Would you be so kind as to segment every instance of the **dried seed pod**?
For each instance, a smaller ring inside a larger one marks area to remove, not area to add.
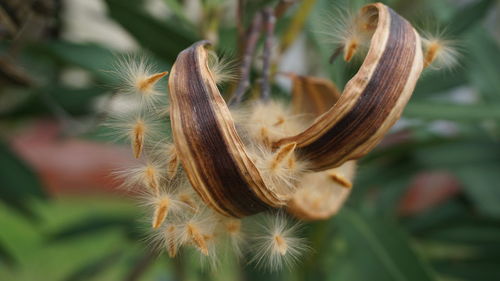
[[[298,185],[298,188],[289,202],[287,208],[288,212],[292,214],[296,217],[303,220],[316,220],[327,219],[338,212],[348,197],[352,189],[350,187],[355,173],[356,165],[355,161],[348,161],[339,167],[320,172],[306,174]]]
[[[289,213],[302,220],[314,220],[325,219],[333,215],[338,211],[345,201],[350,193],[351,182],[354,175],[355,167],[355,161],[349,161],[339,166],[341,167],[318,172],[311,172],[302,177],[292,198],[288,203],[287,208]],[[290,74],[289,76],[292,80],[292,107],[295,114],[307,114],[308,120],[312,123],[316,117],[327,111],[336,103],[340,96],[336,86],[328,80],[306,76],[302,76]]]
[[[338,102],[327,112],[321,116],[307,129],[300,134],[282,139],[274,143],[274,148],[290,142],[297,142],[297,153],[310,163],[310,169],[320,171],[330,168],[337,167],[348,160],[357,159],[366,154],[376,146],[385,134],[398,119],[413,91],[417,80],[422,70],[423,60],[419,35],[408,22],[386,6],[380,3],[363,6],[361,13],[374,15],[366,18],[369,20],[368,25],[377,24],[371,41],[368,53],[358,72],[347,84]]]
[[[329,110],[337,101],[340,97],[340,93],[337,87],[331,81],[321,78],[306,76],[302,76],[289,73],[288,75],[292,81],[292,99],[291,103],[294,114],[303,114],[307,117],[308,121],[313,121],[318,116]]]
[[[244,145],[237,133],[230,112],[219,91],[207,62],[208,58],[207,41],[202,41],[197,43],[180,53],[171,71],[169,78],[169,90],[171,101],[171,119],[173,136],[177,152],[189,180],[202,199],[210,206],[220,213],[228,216],[241,217],[259,212],[271,207],[279,207],[285,205],[291,194],[282,194],[267,187],[257,168],[247,153]]]
[[[174,141],[179,158],[191,184],[206,204],[220,213],[228,216],[243,217],[271,208],[284,206],[294,195],[295,187],[277,189],[269,185],[247,152],[244,144],[238,135],[231,115],[217,87],[213,74],[208,65],[207,41],[201,41],[181,52],[172,68],[169,80],[169,91],[171,99],[171,118]],[[293,162],[298,157],[308,163],[313,171],[322,171],[340,166],[350,159],[357,159],[372,149],[399,117],[413,90],[422,69],[422,53],[420,47],[420,37],[409,23],[383,4],[378,3],[363,7],[362,13],[370,15],[365,24],[373,27],[374,31],[367,56],[359,71],[347,85],[343,94],[335,105],[315,120],[312,125],[301,133],[273,142],[272,146],[277,150],[294,146]],[[342,181],[346,186],[351,177],[343,175],[332,177],[328,170],[324,175],[333,183]],[[334,213],[336,209],[321,210],[325,213]],[[296,142],[297,146],[289,144]],[[334,205],[340,207],[342,203]]]
[[[413,89],[415,83],[422,68],[420,64],[413,62],[407,66],[408,77],[399,82],[403,86],[402,90],[394,89],[385,93],[385,89],[369,89],[370,83],[378,84],[382,82],[383,76],[383,60],[396,59],[384,54],[388,48],[396,48],[395,42],[390,40],[402,40],[384,33],[392,31],[394,23],[404,24],[404,30],[414,35],[414,40],[410,42],[410,46],[414,53],[410,58],[417,61],[422,55],[418,53],[419,36],[407,23],[388,8],[380,4],[365,6],[362,12],[370,14],[370,17],[361,17],[378,23],[366,61],[358,73],[349,83],[339,101],[339,96],[334,87],[318,89],[312,81],[306,77],[292,77],[294,86],[292,103],[296,112],[316,113],[314,117],[324,113],[322,119],[357,113],[357,106],[370,108],[370,101],[366,98],[369,94],[388,95],[398,107],[398,98],[400,108],[387,108],[386,116],[380,116],[379,136],[375,137],[367,135],[367,142],[359,144],[367,152],[378,142],[385,132],[399,117],[400,113]],[[335,145],[335,141],[323,146],[324,152],[329,151],[331,159],[312,159],[308,157],[308,161],[313,161],[313,169],[322,170],[326,167],[338,166],[340,167],[305,175],[302,179],[296,192],[288,204],[288,211],[297,217],[304,220],[312,220],[325,219],[337,213],[350,193],[356,165],[354,161],[344,161],[361,156],[361,154],[352,156],[359,147],[348,147],[348,143],[341,144],[342,140]],[[357,125],[358,130],[365,130],[369,129],[370,119],[376,117],[364,115],[365,123],[356,123],[353,118],[353,127]],[[314,139],[309,145],[313,147],[322,141],[330,141],[323,136],[317,135],[318,139],[310,138],[306,135],[304,141]],[[386,36],[385,48],[379,49],[374,49],[378,41],[382,35]],[[384,26],[383,13],[391,17],[385,20],[385,25],[389,27],[389,31],[379,29]],[[365,81],[357,76],[372,72]],[[320,119],[308,129],[310,134],[314,134],[314,126]],[[324,107],[328,107],[336,103],[329,111],[325,113]],[[378,13],[378,19],[373,17],[375,7]],[[402,57],[406,49],[399,47]],[[331,119],[341,124],[343,119]],[[331,148],[346,150],[339,153]],[[332,123],[330,130],[334,130],[336,123]],[[337,133],[342,134],[343,130],[337,129]],[[389,89],[394,85],[384,85]],[[322,133],[328,135],[328,129]],[[400,110],[395,113],[389,110]],[[311,85],[309,90],[305,85]],[[349,139],[348,134],[343,137]],[[365,23],[370,26],[374,23]],[[370,59],[374,61],[369,65]],[[360,140],[350,139],[355,142]],[[382,75],[378,79],[376,75]],[[378,102],[372,99],[372,103]],[[377,104],[371,104],[372,108]],[[351,104],[346,106],[346,102]],[[319,160],[323,163],[315,162]],[[344,130],[348,130],[347,126]]]

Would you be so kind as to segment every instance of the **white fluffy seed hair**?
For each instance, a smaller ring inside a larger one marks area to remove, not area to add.
[[[166,175],[167,180],[178,180],[180,172],[179,165],[180,167],[180,159],[179,159],[176,151],[175,146],[170,139],[165,137],[155,143],[149,142],[145,148],[148,153],[153,159],[157,159],[160,164],[161,161],[161,165],[165,167]],[[180,185],[180,182],[177,184]]]
[[[174,257],[180,248],[184,246],[191,246],[200,257],[202,257],[210,263],[217,262],[215,239],[216,238],[213,234],[215,230],[217,221],[214,217],[214,213],[207,209],[194,213],[184,209],[184,205],[181,205],[181,208],[175,215],[168,217],[160,227],[156,229],[149,228],[150,235],[148,237],[149,243],[156,249],[160,251],[167,251],[170,257]],[[192,236],[195,231],[195,237]]]
[[[301,180],[298,186],[297,190],[293,196],[295,201],[304,206],[308,206],[319,212],[323,211],[327,211],[334,214],[338,212],[342,206],[345,200],[351,191],[351,187],[338,181],[338,177],[345,179],[347,183],[353,183],[351,181],[354,177],[356,165],[354,161],[349,161],[338,167],[324,171],[306,174]]]
[[[309,249],[305,239],[297,237],[300,227],[299,222],[293,222],[282,212],[265,215],[263,223],[258,226],[259,229],[253,238],[252,245],[253,258],[249,261],[256,264],[259,267],[272,271],[278,271],[285,267],[289,268],[295,264],[305,251]]]
[[[202,200],[191,185],[186,176],[182,169],[177,177],[178,184],[176,184],[175,195],[176,199],[180,201],[189,206],[189,213],[192,214],[204,209],[206,206]]]
[[[166,251],[170,257],[174,258],[182,245],[180,242],[179,232],[177,222],[174,220],[177,218],[169,218],[161,227],[157,229],[153,229],[148,226],[149,236],[145,239],[151,247],[160,253]]]
[[[208,54],[208,65],[211,72],[217,85],[219,85],[223,83],[228,82],[236,81],[239,77],[237,70],[237,65],[236,61],[231,59],[229,54],[224,53],[219,56],[215,51],[209,51]]]
[[[128,111],[121,111],[111,112],[102,126],[109,128],[107,135],[115,139],[117,142],[125,140],[132,144],[138,126],[142,126],[141,130],[143,131],[145,143],[142,145],[147,146],[157,142],[161,135],[161,121],[150,114],[145,113],[138,110],[132,110]]]
[[[164,184],[160,185],[160,190],[158,194],[145,193],[142,197],[142,204],[149,210],[150,210],[152,226],[154,228],[159,228],[163,223],[171,218],[175,218],[181,215],[182,212],[190,211],[189,210],[190,207],[183,202],[178,200],[175,196],[174,192],[170,191],[168,187]]]
[[[219,214],[219,219],[216,228],[215,233],[219,240],[218,245],[219,249],[218,250],[219,255],[230,256],[236,258],[240,258],[243,254],[243,250],[246,245],[246,234],[244,230],[244,225],[243,220],[234,218],[226,217]]]
[[[354,46],[354,53],[350,54],[349,61],[353,57],[359,57],[367,51],[372,33],[369,29],[365,28],[371,15],[369,14],[362,16],[358,11],[360,10],[356,7],[350,7],[338,5],[332,5],[330,11],[321,16],[316,24],[319,27],[317,33],[323,36],[325,43],[344,48],[344,59],[348,54],[346,48],[350,46]]]
[[[185,212],[183,216],[179,217],[178,224],[180,244],[189,244],[193,245],[201,252],[205,255],[209,254],[208,249],[209,251],[208,244],[206,244],[206,249],[202,249],[198,243],[193,235],[193,229],[204,238],[203,236],[213,236],[216,229],[218,219],[217,218],[217,214],[212,210],[206,207],[193,212]],[[203,250],[207,250],[207,252],[203,253]]]
[[[298,182],[307,169],[307,162],[296,158],[293,152],[288,156],[282,159],[280,163],[276,163],[275,157],[279,150],[273,151],[268,147],[261,144],[250,146],[247,150],[248,154],[255,164],[261,174],[264,181],[268,187],[278,194],[285,196],[292,193],[295,189]]]
[[[224,249],[223,246],[223,241],[222,239],[215,230],[212,234],[205,235],[205,242],[207,246],[208,250],[208,255],[203,255],[200,251],[196,251],[200,260],[200,264],[204,267],[208,267],[210,270],[217,271],[221,262],[224,257],[223,254]]]
[[[434,69],[452,69],[458,65],[458,60],[460,56],[459,46],[456,40],[452,40],[447,38],[446,31],[442,29],[437,29],[433,32],[425,31],[421,31],[422,44],[424,57],[424,62],[425,66]]]
[[[148,145],[147,148],[153,158],[157,159],[161,159],[165,161],[165,163],[171,154],[174,148],[174,144],[173,143],[169,137],[163,137],[165,138],[161,139],[154,143],[149,143],[149,147]]]
[[[246,107],[233,111],[233,115],[243,134],[247,136],[251,140],[268,145],[268,142],[272,142],[284,137],[294,135],[302,131],[306,126],[302,115],[296,115],[292,114],[289,108],[281,102],[272,100],[267,102],[255,102]]]
[[[123,180],[122,187],[129,190],[134,189],[140,193],[158,195],[162,190],[162,184],[164,184],[165,176],[165,169],[161,161],[156,160],[146,159],[145,161],[133,167],[129,167],[123,168],[112,173],[119,180]]]
[[[150,62],[148,60],[145,56],[135,55],[130,55],[119,58],[114,66],[114,72],[118,77],[122,83],[118,90],[123,93],[135,97],[142,107],[148,109],[152,109],[162,102],[162,99],[167,96],[161,92],[158,81],[168,73],[158,71],[157,67]]]

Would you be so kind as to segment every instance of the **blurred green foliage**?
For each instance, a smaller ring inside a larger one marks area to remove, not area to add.
[[[500,280],[500,152],[498,121],[500,117],[500,43],[485,26],[485,20],[497,9],[495,20],[498,28],[498,2],[493,0],[466,1],[466,5],[456,5],[454,1],[419,1],[382,0],[417,25],[431,17],[432,24],[441,27],[460,45],[460,65],[450,71],[425,71],[404,114],[407,125],[404,131],[405,141],[381,146],[361,161],[354,189],[346,207],[333,219],[308,224],[305,229],[314,249],[301,263],[291,270],[276,274],[262,272],[254,267],[225,262],[217,272],[203,270],[196,259],[184,253],[176,262],[162,256],[143,268],[151,254],[142,239],[144,233],[139,211],[132,202],[123,199],[85,197],[48,199],[35,173],[15,155],[4,141],[0,142],[0,280],[133,280],[139,276],[143,280],[385,280],[482,280],[487,281]],[[60,118],[61,110],[77,121],[96,115],[94,105],[96,98],[110,94],[110,85],[116,82],[110,73],[113,63],[121,53],[97,44],[69,42],[59,35],[49,39],[35,41],[23,48],[15,59],[29,78],[29,83],[18,83],[7,74],[1,85],[0,97],[5,104],[0,111],[2,136],[8,136],[12,127],[21,126],[23,121],[44,117]],[[236,23],[221,18],[234,1],[201,0],[202,20],[198,22],[191,21],[182,0],[163,0],[172,13],[163,18],[154,17],[144,9],[143,1],[103,0],[110,19],[126,30],[158,65],[168,68],[181,50],[203,37],[204,20],[221,20],[217,28],[219,50],[236,53]],[[344,85],[357,69],[340,61],[330,64],[326,62],[333,49],[317,31],[325,11],[331,11],[329,16],[335,17],[334,5],[359,7],[364,1],[340,1],[317,0],[303,30],[310,63],[306,68],[328,76],[340,86]],[[404,215],[400,212],[402,200],[418,173],[434,171],[445,172],[457,179],[459,191],[418,212]],[[90,76],[90,82],[78,87],[65,83],[60,76],[66,69],[78,69]],[[300,9],[299,3],[292,6],[279,23],[277,38],[281,36]],[[278,1],[258,0],[248,2],[245,17],[247,25],[254,12]],[[456,102],[456,90],[466,90],[473,98],[467,102]],[[7,53],[16,40],[8,39],[0,42],[0,51]],[[442,131],[435,125],[445,120],[452,131]],[[287,92],[276,86],[282,96]]]

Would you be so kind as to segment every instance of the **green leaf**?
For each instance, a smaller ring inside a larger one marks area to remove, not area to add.
[[[478,216],[469,210],[468,214],[450,218],[445,222],[440,224],[436,224],[433,228],[429,229],[424,233],[421,234],[423,238],[444,243],[452,244],[465,245],[472,247],[491,247],[495,246],[500,247],[500,237],[496,234],[500,233],[500,225],[497,219],[488,219]]]
[[[479,92],[486,102],[495,102],[497,105],[500,104],[500,78],[500,67],[499,69],[500,61],[500,47],[494,39],[482,29],[477,29],[475,32],[466,37],[467,47],[469,54],[469,60],[466,65],[469,69],[468,76],[471,83]]]
[[[94,86],[87,88],[77,89],[59,85],[53,85],[37,89],[30,89],[29,96],[25,102],[7,112],[3,112],[0,116],[10,117],[9,118],[25,116],[51,114],[53,115],[59,108],[64,110],[64,112],[74,116],[89,114],[94,112],[93,105],[96,98],[106,93],[106,88]]]
[[[179,52],[180,52],[199,39],[194,32],[189,30],[183,23],[178,21],[174,22],[169,22],[157,20],[140,9],[129,3],[134,1],[112,0],[106,0],[109,10],[110,16],[120,24],[144,47],[150,50],[168,63],[173,64]]]
[[[500,218],[500,205],[499,201],[500,197],[500,163],[498,160],[492,163],[484,162],[480,164],[471,165],[467,165],[463,167],[457,168],[454,172],[463,185],[464,191],[469,198],[474,202],[476,207],[483,215]]]
[[[410,102],[404,112],[404,117],[426,119],[442,119],[456,121],[475,121],[487,119],[500,119],[500,110],[498,109],[498,105],[476,104],[467,105],[459,104],[450,104],[434,102]]]
[[[462,184],[465,194],[471,199],[475,206],[483,215],[500,217],[500,205],[497,200],[500,196],[500,147],[497,142],[489,140],[457,140],[447,143],[438,143],[425,147],[420,148],[414,152],[416,160],[422,165],[430,169],[437,169],[450,171],[456,175]]]
[[[456,70],[450,71],[441,71],[429,69],[429,70],[424,72],[417,84],[412,100],[430,97],[434,94],[447,91],[454,88],[461,86],[467,83],[467,73],[465,68],[457,68]]]
[[[500,272],[498,269],[498,264],[500,264],[500,259],[497,258],[496,260],[480,260],[474,263],[466,262],[458,262],[452,259],[434,264],[439,270],[442,274],[447,276],[451,276],[455,279],[448,279],[451,280],[466,280],[483,281],[487,281],[500,280]]]
[[[113,70],[113,66],[119,54],[118,52],[113,52],[97,44],[89,44],[75,43],[64,41],[51,41],[45,44],[38,44],[30,48],[34,51],[47,56],[60,63],[80,67],[91,72],[92,75],[104,83],[108,83],[114,81],[114,78],[111,72]]]
[[[424,235],[428,233],[437,227],[441,225],[445,225],[449,222],[454,220],[454,219],[463,217],[466,212],[467,212],[465,204],[456,199],[452,199],[445,202],[409,218],[404,220],[404,224],[407,230],[411,232],[414,235]]]
[[[472,167],[477,165],[486,164],[499,163],[500,159],[500,147],[498,143],[487,140],[456,140],[454,141],[437,143],[420,148],[414,152],[417,161],[424,166],[430,169],[443,169],[452,171],[459,167]]]
[[[388,221],[375,217],[368,217],[353,210],[344,208],[337,218],[338,226],[348,244],[350,254],[353,259],[351,262],[355,263],[357,268],[357,274],[363,277],[361,280],[374,280],[417,281],[436,280],[428,265],[422,260],[412,248],[407,239],[400,229],[394,224]]]
[[[47,197],[39,180],[35,173],[9,149],[7,145],[0,141],[0,180],[1,184],[0,193],[0,199],[8,206],[29,217],[35,217],[30,204],[34,203],[30,200],[34,198],[41,199],[46,199]]]
[[[89,279],[97,276],[104,271],[114,265],[118,262],[120,257],[123,255],[123,251],[118,250],[111,253],[107,253],[100,258],[94,259],[89,262],[69,275],[68,277],[63,280],[68,281],[72,281],[89,280]]]
[[[283,275],[283,272],[270,272],[266,271],[261,268],[257,267],[254,265],[251,265],[243,267],[242,272],[243,277],[244,275],[244,280],[265,280],[282,281],[286,280]]]
[[[15,264],[16,264],[16,260],[2,244],[0,241],[0,267],[2,264],[11,267]]]
[[[75,224],[66,227],[56,232],[49,235],[49,242],[58,242],[76,238],[109,229],[116,228],[125,230],[126,234],[132,234],[129,236],[134,236],[137,234],[136,231],[139,226],[137,225],[133,216],[111,216],[107,217],[97,216],[91,216],[86,219],[82,220]]]
[[[188,20],[184,12],[184,10],[181,4],[176,0],[164,0],[164,1],[172,12],[179,18],[187,22],[188,22]]]
[[[495,2],[494,0],[481,0],[472,2],[466,5],[459,10],[446,25],[447,29],[446,30],[449,35],[455,36],[463,33],[472,27],[480,21],[485,18],[485,16]]]

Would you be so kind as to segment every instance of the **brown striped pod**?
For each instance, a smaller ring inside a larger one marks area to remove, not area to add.
[[[287,204],[287,211],[296,217],[302,220],[317,220],[326,219],[337,213],[347,199],[352,189],[352,182],[355,174],[356,166],[355,161],[347,161],[338,167],[316,172],[310,172],[304,175],[297,184],[297,188],[290,199]],[[318,117],[330,109],[340,98],[340,94],[336,86],[330,81],[326,79],[288,74],[292,81],[292,98],[291,105],[295,114],[305,115],[308,121],[312,123]]]
[[[211,207],[220,213],[228,216],[241,217],[257,213],[271,207],[279,207],[285,204],[288,197],[283,197],[267,188],[257,168],[246,152],[245,147],[237,132],[229,110],[216,85],[213,75],[208,66],[208,53],[206,48],[209,44],[206,40],[194,44],[179,54],[170,74],[169,81],[170,109],[172,132],[177,152],[183,167],[191,184],[203,200]]]
[[[321,116],[308,128],[297,135],[282,139],[274,143],[275,148],[290,142],[297,142],[297,153],[310,163],[310,170],[319,171],[336,167],[349,160],[358,159],[373,149],[392,126],[399,118],[414,89],[423,67],[420,37],[410,23],[386,6],[380,3],[363,6],[361,13],[377,15],[368,18],[376,23],[376,28],[372,37],[368,53],[362,65],[357,73],[346,85],[341,97],[335,105]]]
[[[333,106],[340,97],[340,93],[337,87],[330,81],[325,79],[308,76],[303,76],[292,74],[288,74],[288,75],[292,81],[292,100],[291,105],[294,114],[303,114],[307,117],[311,118],[315,118],[327,111]]]
[[[269,185],[249,154],[245,144],[237,133],[235,124],[229,110],[216,85],[214,76],[208,65],[207,41],[200,41],[181,52],[171,70],[169,80],[172,132],[178,157],[192,186],[208,205],[223,215],[238,217],[243,217],[268,209],[286,206],[294,196],[297,188],[279,189]],[[340,97],[332,107],[313,121],[311,126],[299,134],[275,141],[272,146],[278,151],[286,147],[296,148],[295,154],[309,164],[308,168],[315,172],[325,171],[340,166],[349,160],[359,158],[373,148],[399,117],[413,90],[422,69],[422,56],[419,36],[409,23],[383,4],[366,5],[361,12],[369,15],[367,26],[374,29],[368,53],[358,73],[349,81]],[[345,185],[345,179],[353,175],[326,174],[329,179]],[[308,215],[310,219],[323,218],[337,210],[323,210],[321,216]],[[320,107],[321,96],[311,105],[312,111]]]

